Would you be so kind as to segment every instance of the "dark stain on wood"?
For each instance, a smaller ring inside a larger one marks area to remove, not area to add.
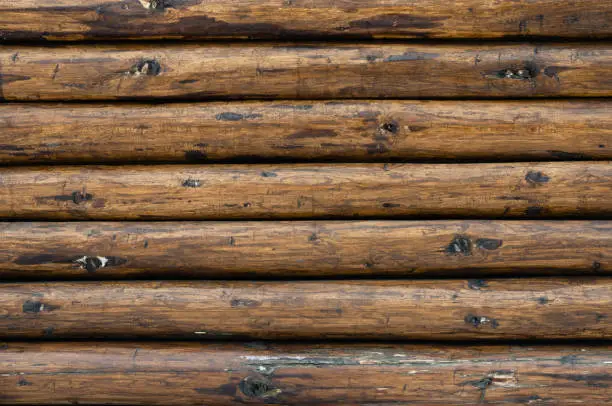
[[[484,76],[488,78],[509,79],[518,80],[533,81],[539,74],[539,69],[535,62],[531,61],[527,61],[520,67],[514,67],[498,70],[486,72],[485,71]]]
[[[575,68],[563,66],[547,66],[543,71],[544,75],[548,77],[553,78],[558,81],[560,81],[559,73],[575,69]]]
[[[23,254],[15,259],[15,263],[19,265],[36,265],[52,263],[70,263],[74,260],[54,254]]]
[[[236,395],[238,384],[230,382],[231,383],[223,384],[216,388],[196,388],[194,389],[197,393],[205,395],[223,395],[231,397],[235,397]]]
[[[499,239],[485,238],[480,238],[476,240],[475,245],[478,248],[486,250],[495,250],[501,247],[503,243],[503,241]]]
[[[266,397],[275,396],[275,391],[270,381],[262,377],[249,376],[240,381],[239,386],[242,393],[248,397],[262,398]]]
[[[385,62],[395,62],[410,61],[414,61],[434,59],[440,56],[436,53],[418,52],[408,52],[398,55],[392,55],[384,59]]]
[[[549,299],[547,297],[543,296],[541,296],[536,299],[539,304],[544,305],[548,304],[549,303]]]
[[[479,279],[469,279],[467,283],[469,289],[476,290],[480,290],[489,286],[487,282],[485,280]]]
[[[267,178],[277,177],[278,176],[275,172],[269,171],[262,171],[261,174],[262,177]]]
[[[59,306],[50,305],[36,300],[28,300],[23,303],[22,310],[25,313],[31,313],[50,312],[56,310],[60,308]]]
[[[201,182],[199,181],[201,180],[188,178],[188,179],[182,182],[182,186],[184,187],[193,188],[197,188],[201,186]]]
[[[232,299],[230,303],[231,307],[235,308],[238,307],[245,307],[249,308],[261,306],[261,302],[255,300],[247,299]]]
[[[29,386],[33,385],[32,382],[25,380],[27,379],[23,376],[19,376],[19,379],[17,385],[20,386]]]
[[[525,177],[525,179],[529,184],[536,185],[543,184],[549,182],[550,179],[551,178],[540,171],[529,171]]]
[[[445,252],[450,255],[459,255],[468,256],[472,254],[472,242],[470,238],[464,235],[456,235],[448,246],[446,247]]]
[[[104,257],[98,256],[84,256],[73,261],[73,264],[85,270],[90,273],[92,273],[102,268],[108,267],[119,266],[128,263],[126,259],[113,256]]]
[[[143,59],[131,67],[129,71],[130,75],[135,76],[145,75],[146,76],[156,76],[160,74],[162,70],[160,63],[154,59]]]
[[[486,395],[486,391],[493,382],[493,378],[489,377],[485,377],[479,380],[475,380],[465,381],[458,384],[461,386],[466,386],[468,385],[476,388],[481,391],[480,396],[479,403],[484,403]]]
[[[75,191],[69,195],[58,195],[54,196],[54,200],[59,201],[70,201],[74,203],[74,204],[78,204],[92,200],[94,196],[91,194],[84,191]]]
[[[229,112],[225,112],[215,115],[216,119],[220,121],[237,121],[254,119],[264,117],[260,114],[244,114]]]
[[[490,326],[493,328],[499,327],[499,324],[497,320],[489,318],[484,316],[480,316],[472,314],[467,314],[464,319],[465,323],[471,325],[475,327],[486,326]]]
[[[399,125],[396,120],[391,120],[382,124],[380,128],[384,131],[392,134],[396,134],[399,130]]]

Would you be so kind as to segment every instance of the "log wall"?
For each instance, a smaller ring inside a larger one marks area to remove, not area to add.
[[[612,2],[596,0],[33,0],[0,0],[0,341],[0,382],[0,405],[116,404],[121,406],[278,404],[291,405],[441,405],[612,405],[612,274],[612,103]]]

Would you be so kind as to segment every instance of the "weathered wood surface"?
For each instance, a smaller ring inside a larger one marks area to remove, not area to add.
[[[0,168],[0,217],[30,219],[148,219],[244,219],[393,217],[398,216],[514,218],[518,217],[609,216],[612,212],[612,166],[608,161],[588,162],[471,164],[314,164],[107,166],[10,167]]]
[[[612,353],[611,346],[548,345],[544,346],[442,346],[385,344],[333,345],[329,344],[283,345],[256,343],[235,344],[159,343],[76,343],[32,344],[10,342],[4,345],[0,353],[0,384],[2,388],[1,404],[91,404],[176,405],[297,404],[301,405],[330,404],[378,404],[460,405],[489,404],[520,405],[533,404],[573,405],[579,403],[604,405],[612,402],[610,389]]]
[[[376,38],[490,38],[532,36],[554,36],[580,38],[612,36],[612,7],[607,1],[589,0],[531,0],[486,2],[475,0],[452,2],[437,0],[425,0],[416,2],[409,0],[388,1],[378,0],[206,0],[1,0],[0,5],[0,39],[19,40],[66,40],[122,38],[173,38],[316,38],[327,37]]]
[[[582,278],[578,279],[558,278],[541,278],[470,280],[301,281],[281,282],[216,281],[98,282],[10,283],[0,284],[0,338],[95,338],[118,337],[191,338],[322,339],[326,338],[452,340],[487,339],[612,339],[612,278]]]
[[[482,97],[500,98],[519,97],[612,96],[612,44],[607,41],[588,44],[480,44],[458,45],[410,44],[246,44],[153,44],[81,45],[47,47],[14,45],[0,48],[1,97],[7,100],[92,100],[147,99],[282,98],[314,99],[327,98],[459,98]]]
[[[388,159],[417,160],[579,160],[612,158],[612,103],[598,100],[544,101],[370,101],[243,102],[190,104],[130,104],[112,105],[46,104],[16,104],[0,105],[0,162],[6,164],[44,162],[123,162],[285,160],[336,160],[367,161]]]
[[[135,222],[113,223],[103,222],[37,223],[21,222],[0,224],[0,277],[6,279],[109,278],[140,277],[209,277],[230,279],[234,277],[314,277],[340,275],[431,275],[466,276],[546,274],[572,273],[577,274],[603,274],[611,271],[612,243],[612,221],[407,221],[298,221],[294,222]]]

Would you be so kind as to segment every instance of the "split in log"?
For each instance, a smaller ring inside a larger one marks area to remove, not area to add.
[[[95,163],[106,162],[180,162],[325,160],[376,161],[387,160],[496,161],[612,159],[612,103],[595,100],[585,101],[371,101],[248,102],[148,105],[10,104],[0,105],[0,162],[7,164],[49,162]]]
[[[387,339],[448,340],[509,339],[612,339],[612,278],[523,278],[519,279],[434,280],[242,282],[238,281],[140,282],[72,282],[0,284],[0,336],[7,338],[31,339],[38,338],[154,338],[327,339],[331,338],[383,340]]]
[[[114,223],[101,222],[37,223],[21,222],[0,224],[0,278],[4,280],[25,279],[101,279],[139,277],[270,278],[321,277],[355,275],[429,276],[433,275],[486,277],[492,275],[581,274],[604,274],[612,270],[612,222],[600,221],[330,221],[297,221],[293,222],[136,222]]]
[[[213,344],[180,343],[172,344],[130,343],[74,343],[30,344],[10,342],[0,347],[0,404],[48,405],[74,403],[87,404],[174,405],[207,404],[222,405],[263,404],[327,405],[338,403],[356,405],[389,404],[454,405],[495,404],[514,405],[537,404],[572,405],[582,402],[601,405],[612,402],[609,386],[611,381],[612,347],[587,345],[473,346],[452,346],[368,344],[350,345],[317,344],[287,345],[257,343]]]
[[[612,212],[612,166],[607,162],[561,162],[557,163],[455,164],[296,164],[184,166],[117,166],[17,167],[0,169],[0,217],[22,219],[90,219],[95,220],[152,219],[263,219],[409,217],[468,217],[509,218],[526,217],[541,218],[610,216]]]
[[[484,44],[456,45],[412,44],[243,44],[156,44],[82,45],[46,47],[34,46],[4,46],[0,48],[0,98],[9,100],[85,100],[160,99],[294,98],[300,99],[369,98],[458,98],[565,97],[612,96],[612,45],[606,41],[590,44]]]
[[[0,39],[19,40],[141,39],[246,38],[449,38],[549,37],[554,36],[580,38],[612,36],[612,7],[609,2],[597,0],[521,0],[486,2],[475,0],[460,1],[426,0],[415,1],[407,0],[386,1],[380,0],[105,0],[1,0],[0,5]]]

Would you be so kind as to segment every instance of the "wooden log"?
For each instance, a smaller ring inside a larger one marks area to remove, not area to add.
[[[215,344],[179,343],[64,343],[42,344],[10,342],[4,345],[0,353],[0,384],[3,388],[0,404],[21,404],[40,405],[76,403],[86,404],[175,405],[212,404],[216,405],[271,404],[330,405],[338,403],[356,405],[389,404],[462,405],[487,404],[521,405],[536,404],[572,405],[580,402],[603,405],[612,402],[609,386],[612,349],[609,345],[454,346],[379,344],[337,345],[327,344],[289,345],[254,343]]]
[[[491,161],[612,159],[612,103],[598,100],[582,101],[371,101],[250,102],[149,105],[12,104],[0,105],[0,163],[68,162],[79,163],[102,162],[225,161],[256,160],[344,160],[359,161],[390,160],[487,160]]]
[[[557,36],[579,38],[612,36],[612,7],[607,1],[587,0],[532,0],[487,2],[472,0],[458,2],[397,0],[392,2],[381,0],[206,0],[37,0],[1,0],[0,5],[0,38],[12,40],[44,39],[49,40],[109,39],[126,38],[136,39],[248,38],[320,38],[324,37],[347,38],[481,38]]]
[[[461,280],[429,280],[248,282],[244,281],[72,282],[0,284],[0,305],[3,315],[0,319],[0,336],[7,338],[107,338],[112,337],[173,338],[323,339],[328,338],[384,340],[389,339],[446,340],[511,339],[612,339],[612,320],[608,311],[612,308],[612,278],[569,279],[565,278],[519,279]]]
[[[348,275],[429,275],[466,276],[550,274],[568,273],[579,274],[603,274],[612,269],[612,222],[598,221],[340,221],[298,222],[205,222],[201,223],[155,222],[109,223],[105,222],[35,223],[24,222],[0,224],[0,279],[37,279],[155,277],[203,277],[207,278],[264,277],[312,277]]]
[[[79,100],[164,99],[289,98],[305,99],[338,98],[508,98],[513,97],[612,96],[612,45],[608,41],[588,44],[471,44],[467,45],[401,44],[233,44],[156,44],[82,45],[46,47],[17,45],[0,47],[1,97],[7,100]]]
[[[0,217],[28,219],[96,219],[100,220],[127,219],[233,219],[394,217],[398,216],[515,218],[524,217],[609,216],[612,212],[612,166],[607,162],[561,162],[557,163],[459,164],[286,164],[187,166],[112,166],[24,167],[0,168]]]

